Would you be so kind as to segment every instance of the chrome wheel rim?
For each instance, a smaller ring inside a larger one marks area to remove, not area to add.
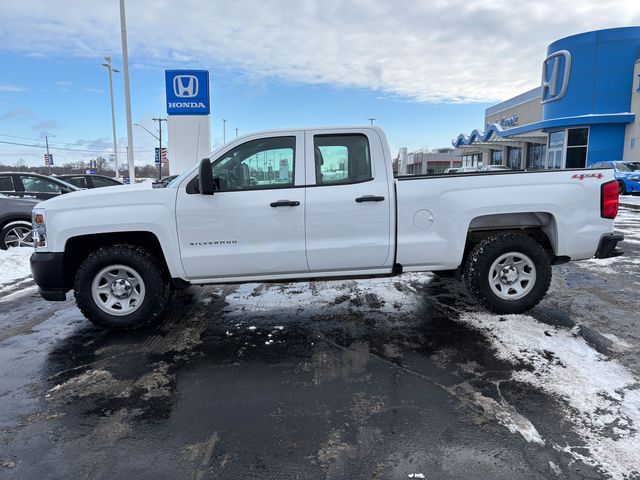
[[[142,305],[145,295],[145,285],[143,280],[139,273],[134,269],[128,266],[122,265],[111,265],[100,270],[96,275],[92,283],[91,289],[93,300],[99,308],[110,315],[121,316],[127,315],[136,311]]]
[[[498,297],[505,300],[516,300],[524,297],[532,290],[536,280],[536,268],[534,263],[531,258],[524,254],[519,252],[509,252],[500,256],[494,261],[489,270],[488,277],[489,282],[492,292]]]
[[[22,225],[17,225],[6,232],[4,240],[5,245],[9,248],[16,247],[33,247],[34,245],[32,235],[32,228]]]

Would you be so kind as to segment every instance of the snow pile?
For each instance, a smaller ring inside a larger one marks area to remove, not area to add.
[[[31,276],[29,260],[33,252],[32,248],[23,247],[21,248],[11,248],[7,250],[0,250],[0,292],[2,292],[3,288],[8,285]]]
[[[639,472],[637,456],[640,449],[640,385],[630,372],[617,362],[600,354],[592,348],[574,331],[551,327],[525,315],[498,316],[474,313],[463,315],[460,320],[483,332],[492,344],[498,357],[518,365],[525,364],[534,368],[516,370],[511,376],[514,380],[528,384],[553,396],[566,406],[564,413],[589,450],[589,456],[584,455],[584,449],[579,445],[553,445],[556,449],[567,452],[575,458],[602,470],[616,479],[628,478],[632,471]]]
[[[626,205],[639,206],[640,208],[640,196],[637,196],[625,195],[620,197],[620,202],[622,205]]]
[[[399,279],[389,278],[348,281],[303,282],[283,284],[262,284],[254,283],[241,285],[236,291],[225,298],[228,305],[227,318],[246,317],[246,312],[276,314],[285,315],[289,313],[294,317],[297,312],[315,310],[318,315],[328,315],[343,314],[351,310],[368,314],[384,316],[388,313],[414,313],[420,297],[407,294],[406,289],[415,290],[410,284],[430,281],[432,276],[423,274],[413,274],[402,277],[402,287],[398,287]]]

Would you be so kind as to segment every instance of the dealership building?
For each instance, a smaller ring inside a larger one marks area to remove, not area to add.
[[[640,160],[640,27],[625,27],[584,33],[563,38],[549,45],[542,67],[541,86],[488,108],[485,113],[485,129],[459,135],[452,143],[456,149],[455,154],[464,166],[503,165],[516,169],[580,168],[608,160]]]

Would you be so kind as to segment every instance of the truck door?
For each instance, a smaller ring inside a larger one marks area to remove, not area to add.
[[[273,135],[267,138],[257,137],[239,144],[212,161],[212,169],[217,189],[213,195],[201,195],[181,185],[177,199],[176,218],[183,266],[188,277],[194,279],[297,273],[308,271],[305,249],[304,210],[304,138],[301,132],[297,134]]]
[[[363,129],[355,132],[343,133],[338,129],[335,133],[307,131],[306,136],[307,187],[306,192],[306,243],[308,264],[311,271],[329,271],[370,269],[391,266],[393,259],[391,251],[391,211],[393,198],[389,189],[393,179],[388,179],[382,142],[374,129]]]

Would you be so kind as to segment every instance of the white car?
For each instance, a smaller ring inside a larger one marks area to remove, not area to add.
[[[611,170],[561,170],[493,176],[484,175],[393,178],[391,155],[384,132],[377,127],[282,130],[251,134],[224,145],[161,190],[145,184],[79,191],[40,203],[34,210],[34,253],[30,265],[43,298],[61,301],[72,288],[82,314],[98,325],[127,329],[150,322],[162,313],[171,289],[193,284],[230,283],[389,276],[410,272],[462,270],[467,289],[490,311],[515,314],[535,307],[549,288],[552,264],[611,255],[622,236],[612,233],[618,206],[618,185]]]
[[[483,172],[500,171],[508,171],[512,170],[508,167],[500,165],[489,165],[481,167],[479,171]]]

